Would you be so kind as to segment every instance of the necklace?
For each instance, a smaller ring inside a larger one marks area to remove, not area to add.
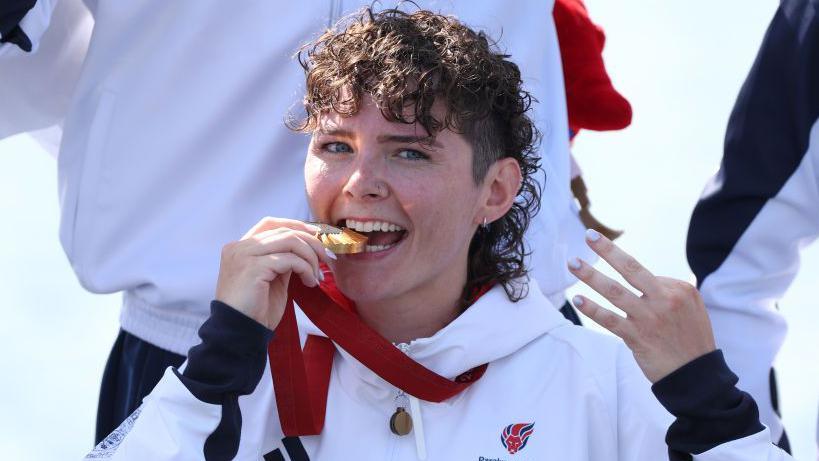
[[[420,403],[417,398],[404,392],[401,388],[397,388],[397,394],[395,398],[396,410],[390,418],[389,425],[391,432],[398,436],[408,435],[411,431],[414,434],[418,459],[421,460],[426,460],[426,446],[424,437],[423,420],[421,413]],[[395,346],[407,356],[410,346],[404,342]],[[410,412],[405,411],[409,403]]]
[[[397,407],[396,410],[389,419],[389,426],[391,431],[398,436],[403,436],[408,434],[412,431],[413,425],[412,417],[406,410],[406,404],[408,400],[407,396],[403,390],[399,388],[398,393],[395,399]],[[396,345],[397,348],[406,355],[408,354],[410,346],[406,343],[401,343]]]

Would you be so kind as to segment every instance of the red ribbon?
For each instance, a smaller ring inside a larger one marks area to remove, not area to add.
[[[440,402],[455,396],[481,377],[487,368],[486,363],[464,373],[453,381],[439,375],[414,361],[374,330],[362,322],[355,311],[355,305],[337,289],[330,272],[325,270],[325,281],[317,288],[309,288],[303,285],[298,277],[291,276],[286,307],[281,321],[276,329],[274,339],[267,345],[280,420],[284,436],[318,435],[322,431],[326,410],[327,396],[334,353],[334,342],[387,382],[409,394],[426,401]],[[294,301],[317,327],[329,337],[309,335],[302,351],[295,315]]]

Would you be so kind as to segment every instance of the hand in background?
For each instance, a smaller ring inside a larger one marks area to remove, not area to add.
[[[642,296],[636,294],[577,258],[569,261],[569,269],[574,275],[625,313],[625,318],[583,296],[576,296],[573,300],[576,307],[584,314],[625,341],[643,372],[652,383],[656,382],[692,360],[716,349],[710,321],[699,293],[694,286],[676,279],[655,276],[632,257],[596,231],[588,230],[586,240],[590,247],[624,277],[627,282],[641,292]]]

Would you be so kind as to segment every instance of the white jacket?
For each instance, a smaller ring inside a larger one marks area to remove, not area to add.
[[[501,287],[495,287],[446,327],[429,338],[413,341],[406,350],[410,357],[435,372],[450,379],[480,364],[490,364],[483,377],[457,396],[440,403],[421,402],[413,412],[414,432],[402,437],[391,433],[387,422],[400,401],[399,390],[387,383],[341,349],[337,349],[330,380],[325,426],[321,435],[285,438],[280,428],[264,340],[257,343],[263,361],[248,360],[249,355],[234,354],[230,357],[243,357],[240,374],[255,362],[259,372],[247,395],[238,398],[238,408],[232,408],[227,397],[222,405],[200,402],[170,368],[137,412],[95,450],[86,459],[149,460],[226,459],[216,455],[220,446],[233,439],[236,460],[287,459],[296,460],[515,460],[658,460],[668,458],[664,437],[672,417],[658,404],[629,352],[619,340],[572,325],[554,310],[536,287],[520,302],[510,303]],[[790,458],[769,442],[769,433],[757,423],[757,433],[716,445],[694,457],[698,460],[784,460]],[[224,342],[227,348],[245,340],[263,327],[227,306],[211,320],[228,313],[235,317],[216,328],[223,333],[235,321],[249,323],[251,328]],[[518,423],[533,424],[531,434],[517,444],[502,435],[505,428]],[[300,333],[322,334],[303,315],[299,319]],[[224,422],[239,420],[240,424],[232,435],[224,431]],[[731,420],[721,420],[718,425],[731,425]],[[234,366],[223,362],[221,370]]]
[[[342,15],[369,4],[370,0],[302,0],[297,2],[200,0],[85,1],[94,19],[93,33],[84,59],[84,26],[90,20],[79,0],[40,0],[19,24],[35,46],[31,56],[11,44],[0,44],[0,102],[0,136],[64,123],[58,162],[62,245],[82,286],[96,293],[125,292],[121,321],[123,329],[161,348],[184,355],[196,342],[196,331],[207,316],[217,276],[221,246],[237,239],[264,215],[307,219],[302,169],[308,138],[288,131],[282,123],[292,108],[297,115],[303,90],[304,72],[291,58],[296,49]],[[544,291],[556,302],[573,280],[564,266],[568,256],[587,256],[581,227],[570,195],[568,133],[561,65],[549,0],[522,0],[517,2],[421,0],[418,6],[456,15],[470,25],[487,31],[520,67],[528,89],[539,101],[532,114],[543,135],[543,207],[527,236],[534,249],[530,264]],[[385,9],[396,2],[391,0],[378,4]]]

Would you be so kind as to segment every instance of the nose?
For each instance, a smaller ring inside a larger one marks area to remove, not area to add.
[[[351,173],[343,189],[343,193],[351,198],[371,201],[383,199],[389,196],[389,188],[385,176],[385,166],[381,157],[377,155],[368,155],[364,154],[357,157]]]

